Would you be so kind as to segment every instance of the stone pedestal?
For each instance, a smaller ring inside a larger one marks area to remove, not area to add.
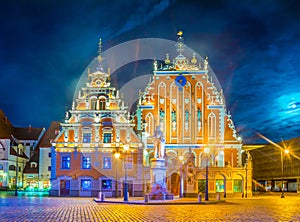
[[[150,177],[151,187],[151,191],[149,195],[149,198],[153,200],[158,200],[173,199],[174,195],[168,192],[166,186],[166,175],[167,167],[166,169],[165,159],[161,158],[155,158],[151,160]]]

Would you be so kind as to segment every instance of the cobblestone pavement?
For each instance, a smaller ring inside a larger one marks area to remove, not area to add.
[[[95,203],[92,198],[74,198],[52,197],[0,197],[0,221],[186,221],[279,221],[300,221],[300,196],[289,196],[285,198],[280,198],[280,196],[267,196],[239,199],[226,199],[225,203],[198,205],[143,205],[127,204]],[[197,201],[195,199],[190,201]]]

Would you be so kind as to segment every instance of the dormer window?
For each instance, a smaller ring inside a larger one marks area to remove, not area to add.
[[[37,163],[35,162],[31,162],[30,164],[30,168],[37,168]]]

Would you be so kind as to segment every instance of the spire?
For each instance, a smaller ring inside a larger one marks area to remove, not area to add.
[[[193,53],[193,57],[191,61],[193,65],[194,63],[194,66],[197,62],[196,55],[197,54]]]
[[[166,58],[164,62],[165,62],[166,65],[170,64],[169,54],[166,54]]]
[[[176,47],[177,45],[177,50],[181,55],[184,50],[185,44],[184,46],[184,41],[182,35],[183,37],[183,32],[181,31],[180,30],[177,34],[178,37]]]
[[[98,45],[98,55],[97,60],[98,58],[98,64],[99,62],[97,69],[99,70],[103,70],[102,63],[103,59],[102,54],[102,40],[100,37]]]
[[[102,40],[100,37],[98,45],[98,54],[101,55],[102,53]]]
[[[204,70],[208,70],[209,66],[208,65],[208,56],[206,56],[204,62]]]

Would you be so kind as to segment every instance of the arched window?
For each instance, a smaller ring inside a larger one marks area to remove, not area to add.
[[[92,110],[96,110],[97,105],[97,101],[96,98],[92,98],[90,101],[90,109]]]
[[[99,99],[99,109],[101,110],[105,110],[106,108],[106,99],[102,97]]]
[[[113,139],[113,131],[111,127],[106,127],[102,129],[103,131],[102,137],[103,139],[103,143],[111,143]]]
[[[216,159],[218,168],[219,167],[224,167],[224,151],[219,151],[217,158]]]
[[[35,162],[31,162],[30,164],[30,168],[36,168],[37,167],[37,163]]]
[[[210,113],[208,117],[208,133],[209,138],[215,138],[216,136],[216,118],[214,114],[212,113]]]
[[[9,165],[9,170],[15,171],[16,169],[17,168],[13,165]]]
[[[211,166],[211,162],[212,158],[210,154],[211,153],[208,153],[202,152],[200,157],[201,161],[201,167],[203,168],[207,166],[207,165],[210,166]]]
[[[150,113],[148,113],[145,118],[146,123],[145,130],[151,137],[154,133],[153,131],[154,127],[154,119],[152,114]]]

